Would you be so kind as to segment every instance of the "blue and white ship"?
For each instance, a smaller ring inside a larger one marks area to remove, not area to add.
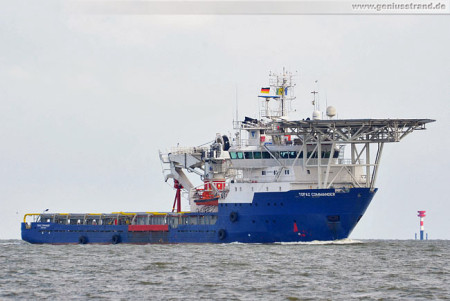
[[[234,122],[234,133],[229,135],[217,134],[210,146],[186,147],[176,147],[160,154],[166,181],[173,181],[176,194],[171,212],[58,213],[26,214],[22,226],[22,239],[31,243],[65,244],[70,243],[133,243],[137,244],[154,243],[228,243],[232,242],[255,243],[296,242],[319,240],[327,241],[347,238],[363,216],[377,190],[375,185],[384,144],[399,141],[415,130],[424,130],[426,124],[435,121],[430,119],[336,119],[336,109],[328,106],[325,119],[318,109],[317,101],[313,101],[314,109],[312,117],[301,120],[292,120],[288,117],[294,94],[293,75],[283,70],[283,74],[270,74],[269,85],[260,91],[261,109],[257,117]],[[182,195],[189,200],[190,212],[181,212]],[[202,184],[196,187],[189,178],[193,175],[200,177]]]

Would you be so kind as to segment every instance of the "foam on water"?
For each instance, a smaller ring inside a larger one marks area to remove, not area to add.
[[[363,241],[348,239],[349,238],[345,239],[330,241],[321,241],[301,242],[282,242],[278,244],[285,245],[338,245],[357,244],[361,244],[365,243]]]

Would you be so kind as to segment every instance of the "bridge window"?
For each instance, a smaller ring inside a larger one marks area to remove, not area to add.
[[[267,152],[262,152],[262,158],[265,159],[270,159],[271,157],[269,153]]]
[[[245,159],[253,159],[253,153],[251,152],[246,152],[244,153]]]
[[[262,175],[266,175],[266,171],[264,169],[262,172]]]
[[[288,159],[289,157],[289,152],[287,151],[281,151],[280,153],[280,157],[284,159]]]
[[[237,159],[237,153],[235,152],[230,152],[230,155],[231,159]]]
[[[308,158],[318,158],[318,156],[317,152],[308,152],[307,154]]]
[[[289,154],[289,158],[294,159],[296,158],[298,153],[295,151],[290,151]],[[299,157],[301,158],[302,157],[302,153],[301,152]]]
[[[254,152],[253,154],[253,158],[256,159],[261,159],[262,157],[262,156],[261,152]]]
[[[240,159],[244,159],[244,155],[243,152],[237,152],[237,158]]]

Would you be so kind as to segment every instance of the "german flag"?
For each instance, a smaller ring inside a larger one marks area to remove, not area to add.
[[[261,93],[264,94],[269,94],[270,92],[270,87],[266,87],[268,88],[261,88]]]

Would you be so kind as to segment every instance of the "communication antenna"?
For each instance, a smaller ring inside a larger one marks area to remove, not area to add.
[[[323,119],[323,115],[320,110],[319,92],[317,91],[318,89],[318,80],[315,80],[316,87],[314,91],[310,92],[313,94],[313,99],[312,103],[314,107],[313,116],[313,120],[318,120]],[[316,93],[317,95],[317,100],[316,97]]]
[[[313,94],[313,99],[312,104],[314,108],[314,110],[317,110],[316,95],[316,94],[320,93],[316,91],[312,91],[311,94]]]

